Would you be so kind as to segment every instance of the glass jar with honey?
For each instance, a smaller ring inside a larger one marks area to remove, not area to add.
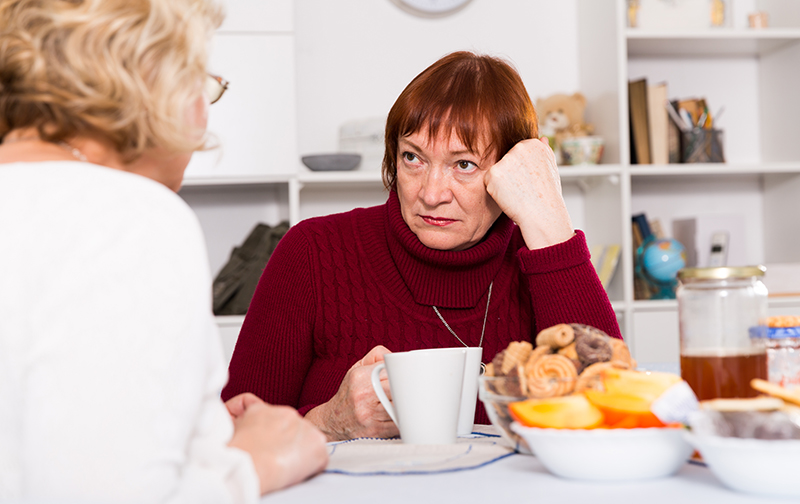
[[[679,285],[676,292],[678,304],[680,335],[680,361],[682,378],[686,380],[700,400],[719,398],[753,397],[758,394],[749,384],[753,378],[768,379],[766,348],[761,338],[751,337],[753,328],[765,327],[767,323],[767,289],[761,280],[766,270],[763,266],[739,267],[685,268],[678,273]]]

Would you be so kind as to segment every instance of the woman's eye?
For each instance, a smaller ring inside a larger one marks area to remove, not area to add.
[[[410,162],[414,162],[418,159],[416,155],[410,152],[404,152],[403,155],[403,159],[406,161]]]
[[[464,170],[464,171],[473,169],[473,168],[477,167],[477,165],[471,161],[461,160],[462,161],[458,161],[457,165],[460,170]]]

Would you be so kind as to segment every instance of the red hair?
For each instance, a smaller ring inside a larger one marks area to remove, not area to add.
[[[426,128],[431,139],[441,131],[448,135],[453,131],[470,151],[477,154],[478,143],[485,139],[488,151],[495,151],[498,160],[520,141],[538,136],[537,118],[533,104],[518,73],[511,64],[500,58],[468,52],[456,52],[445,56],[416,76],[400,95],[389,112],[385,132],[385,151],[382,169],[384,185],[389,189],[394,189],[396,183],[398,142],[400,137],[406,137]]]

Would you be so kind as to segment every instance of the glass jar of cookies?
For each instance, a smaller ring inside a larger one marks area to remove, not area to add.
[[[751,330],[753,337],[761,337],[766,350],[768,375],[768,381],[789,389],[800,388],[800,316],[775,316],[767,318],[767,327],[761,327]]]
[[[760,334],[767,323],[767,289],[761,280],[766,270],[763,266],[739,267],[685,268],[678,273],[679,284],[676,294],[679,315],[681,376],[692,387],[699,400],[718,398],[753,397],[758,394],[749,384],[753,378],[768,379],[766,349]]]

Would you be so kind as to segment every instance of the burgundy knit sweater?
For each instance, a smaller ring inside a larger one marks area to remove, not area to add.
[[[527,250],[518,226],[502,214],[482,242],[465,251],[438,251],[423,246],[402,219],[397,195],[392,191],[386,204],[303,221],[292,227],[279,243],[263,273],[244,322],[229,367],[229,382],[221,394],[224,401],[242,392],[251,392],[270,403],[294,406],[303,414],[332,398],[349,368],[379,343],[394,352],[425,348],[462,346],[439,320],[432,307],[436,306],[457,335],[469,346],[479,346],[489,284],[494,281],[485,332],[483,362],[488,362],[511,341],[531,340],[538,330],[560,323],[581,323],[598,327],[614,337],[621,337],[615,314],[594,270],[582,231],[566,242],[536,251]],[[476,423],[490,423],[481,404],[476,409]]]

